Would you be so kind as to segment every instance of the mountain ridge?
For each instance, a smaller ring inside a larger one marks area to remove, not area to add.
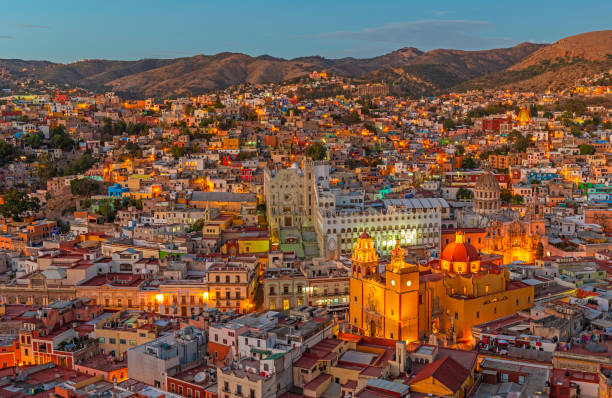
[[[265,54],[254,57],[243,53],[226,52],[210,55],[198,54],[194,56],[162,59],[150,58],[132,61],[92,59],[63,64],[46,61],[0,60],[0,66],[15,79],[28,77],[59,84],[66,84],[98,91],[113,91],[135,97],[173,97],[198,94],[244,83],[260,84],[282,82],[305,76],[316,70],[367,81],[383,81],[390,84],[395,92],[411,95],[435,94],[455,89],[492,88],[498,85],[542,89],[563,85],[551,72],[561,69],[563,78],[601,69],[591,66],[596,64],[606,68],[608,60],[612,61],[612,46],[612,30],[585,33],[565,38],[549,45],[524,42],[512,47],[473,51],[446,49],[436,49],[425,52],[413,47],[404,47],[388,53],[368,58],[347,57],[332,59],[315,55],[286,59]]]

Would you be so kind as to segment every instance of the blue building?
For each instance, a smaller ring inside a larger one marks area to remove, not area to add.
[[[533,171],[529,171],[527,174],[527,179],[528,183],[530,183],[535,180],[542,181],[548,181],[559,178],[559,174],[550,172]]]
[[[123,192],[129,192],[129,188],[128,187],[124,187],[117,183],[114,184],[108,187],[108,196],[113,197],[122,197]]]

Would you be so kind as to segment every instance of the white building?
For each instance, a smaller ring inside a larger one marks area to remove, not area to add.
[[[351,194],[339,193],[329,190],[319,190],[318,201],[318,212],[314,223],[320,247],[327,258],[336,258],[342,255],[350,255],[358,236],[367,231],[372,238],[381,255],[388,255],[399,239],[401,246],[408,246],[439,247],[440,232],[442,219],[449,218],[449,204],[443,199],[439,198],[425,199],[385,199],[366,206],[363,201],[363,196],[358,193]]]

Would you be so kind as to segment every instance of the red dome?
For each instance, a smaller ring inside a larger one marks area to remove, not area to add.
[[[451,262],[464,262],[475,261],[480,260],[480,256],[478,252],[471,244],[464,242],[464,237],[463,232],[459,231],[456,235],[456,241],[448,244],[444,249],[440,257],[443,261],[444,260]]]

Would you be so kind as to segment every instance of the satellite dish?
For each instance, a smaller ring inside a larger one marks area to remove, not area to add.
[[[203,372],[198,372],[194,377],[194,381],[198,383],[201,383],[205,381],[207,377],[205,373]]]

